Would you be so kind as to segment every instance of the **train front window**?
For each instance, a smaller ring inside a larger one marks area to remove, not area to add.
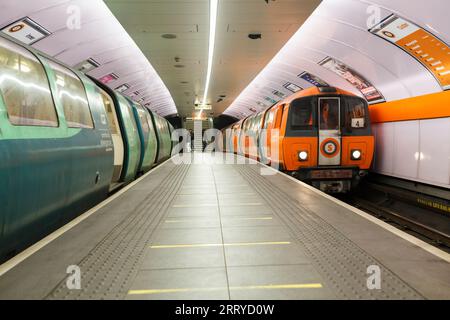
[[[319,106],[320,128],[322,130],[339,130],[339,98],[332,98],[328,99],[324,98],[319,98]]]
[[[304,98],[302,99],[298,99],[291,102],[290,107],[290,124],[291,130],[312,130],[315,125],[315,121],[314,116],[312,98]]]
[[[367,126],[366,115],[366,105],[362,99],[354,98],[347,98],[346,123],[346,128],[351,130],[364,128]]]

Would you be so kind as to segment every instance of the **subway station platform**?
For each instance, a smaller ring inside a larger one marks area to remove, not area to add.
[[[215,160],[222,158],[200,153],[193,155],[198,159],[191,164],[175,164],[170,159],[137,181],[0,267],[0,299],[275,299],[450,299],[450,260],[449,255],[370,216],[281,173],[262,175],[260,170],[271,171],[260,164],[222,164]],[[67,267],[79,266],[81,273],[81,289],[67,289]],[[374,284],[372,271],[379,269],[380,290],[367,284]]]

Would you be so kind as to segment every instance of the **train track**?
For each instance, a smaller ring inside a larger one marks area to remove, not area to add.
[[[423,202],[418,200],[424,196],[416,193],[370,182],[364,182],[354,193],[338,197],[342,200],[373,215],[399,227],[406,231],[415,235],[447,252],[450,252],[450,216],[445,212],[438,210],[439,206],[435,206],[419,205]],[[444,205],[448,204],[447,200],[435,198],[432,203],[440,203]],[[430,200],[430,197],[425,198]]]

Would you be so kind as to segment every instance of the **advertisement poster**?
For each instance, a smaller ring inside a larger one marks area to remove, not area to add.
[[[438,81],[444,90],[450,89],[450,47],[430,33],[421,28],[416,25],[397,16],[393,15],[371,29],[370,32],[386,40],[402,49],[424,65],[434,76]]]
[[[318,87],[325,86],[329,86],[327,83],[318,77],[309,73],[305,72],[304,72],[297,76],[300,78]]]
[[[42,27],[29,18],[27,16],[21,20],[14,23],[2,29],[2,32],[26,44],[30,45],[44,38],[50,34],[50,32],[46,30]]]
[[[295,84],[288,82],[284,85],[284,89],[285,88],[294,93],[299,91],[303,89],[299,86]]]
[[[362,76],[358,73],[345,64],[330,57],[327,58],[318,64],[338,75],[345,79],[362,93],[368,102],[377,103],[384,102],[385,100],[381,93],[368,81]]]

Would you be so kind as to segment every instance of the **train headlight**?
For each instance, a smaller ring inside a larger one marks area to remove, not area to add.
[[[359,150],[352,150],[351,153],[351,159],[354,160],[360,160],[362,155],[361,151]]]
[[[299,160],[302,161],[306,161],[308,158],[308,152],[306,151],[300,151],[298,154]]]

